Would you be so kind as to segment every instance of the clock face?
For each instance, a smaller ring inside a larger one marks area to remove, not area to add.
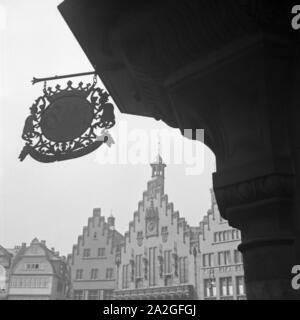
[[[157,223],[154,221],[149,221],[147,224],[147,234],[150,235],[155,235],[157,230]]]

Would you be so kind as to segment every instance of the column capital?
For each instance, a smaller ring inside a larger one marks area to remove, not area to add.
[[[245,205],[250,205],[258,202],[272,199],[291,200],[293,195],[295,180],[294,174],[277,174],[276,173],[254,178],[250,180],[237,182],[238,183],[225,186],[215,186],[214,190],[221,215],[228,220],[228,210]],[[216,173],[214,175],[214,181],[218,175],[218,180],[220,180],[221,175]]]

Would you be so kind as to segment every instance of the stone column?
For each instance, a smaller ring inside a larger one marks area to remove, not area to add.
[[[230,225],[241,230],[242,236],[242,243],[239,248],[243,255],[245,275],[246,289],[248,299],[276,299],[280,300],[293,299],[300,299],[300,293],[292,289],[291,282],[292,277],[291,272],[292,266],[296,264],[295,246],[294,245],[295,238],[293,222],[292,208],[294,184],[294,177],[291,175],[269,175],[227,186],[222,185],[222,174],[214,174],[214,186],[217,199],[222,216],[229,220]]]
[[[296,233],[296,239],[297,261],[297,265],[300,265],[300,124],[300,110],[299,106],[300,96],[300,59],[299,57],[300,53],[300,49],[299,45],[295,50],[295,57],[293,65],[293,69],[294,71],[293,75],[292,96],[291,118],[290,122],[291,132],[291,136],[293,151],[295,171],[296,177],[293,207],[293,212],[294,222]]]

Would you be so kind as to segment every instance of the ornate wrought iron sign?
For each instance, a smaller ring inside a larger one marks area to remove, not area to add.
[[[22,162],[28,154],[33,158],[38,161],[47,163],[56,161],[60,161],[77,158],[85,155],[95,150],[105,143],[110,146],[114,143],[110,135],[107,130],[113,127],[115,123],[114,108],[112,104],[108,102],[109,98],[108,93],[96,86],[97,82],[97,77],[95,72],[40,79],[33,79],[33,84],[44,80],[43,96],[40,96],[33,104],[30,109],[30,113],[25,122],[22,137],[26,143],[19,157]],[[60,85],[56,85],[55,89],[46,86],[46,80],[52,80],[80,76],[90,74],[94,74],[93,84],[84,85],[81,81],[76,88],[69,79],[66,86],[63,90]]]

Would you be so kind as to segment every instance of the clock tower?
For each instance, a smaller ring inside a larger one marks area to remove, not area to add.
[[[147,195],[148,193],[148,199],[150,202],[150,206],[146,210],[146,215],[145,219],[146,227],[146,237],[154,237],[159,235],[159,216],[158,209],[154,205],[154,201],[158,193],[161,198],[164,194],[164,171],[166,166],[163,162],[162,158],[159,153],[156,161],[150,164],[152,169],[152,179],[149,181],[148,186]]]
[[[155,197],[156,192],[159,192],[162,196],[164,193],[164,173],[166,165],[165,162],[164,164],[162,158],[159,153],[156,161],[150,164],[150,165],[152,169],[152,179],[149,184],[149,195],[151,198]]]
[[[193,299],[197,298],[196,275],[200,267],[197,259],[201,259],[198,251],[200,238],[200,227],[190,227],[185,219],[180,216],[179,212],[174,210],[174,205],[165,193],[164,187],[166,166],[159,152],[156,158],[150,165],[152,174],[147,184],[147,188],[143,193],[142,199],[138,204],[138,210],[134,212],[133,219],[129,224],[128,230],[125,234],[124,246],[120,248],[120,262],[118,274],[118,283],[114,298],[118,300],[138,299],[141,297],[161,300],[166,299]]]

